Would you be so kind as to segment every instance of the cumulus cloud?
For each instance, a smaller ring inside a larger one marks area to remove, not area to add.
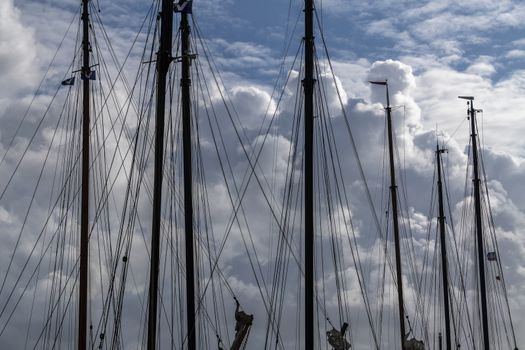
[[[34,62],[36,56],[34,34],[34,30],[22,24],[20,18],[20,12],[14,5],[13,0],[3,0],[0,4],[0,99],[4,101],[5,107],[5,99],[14,97],[22,89],[26,89],[34,83],[37,76],[37,71]]]
[[[277,108],[275,102],[267,92],[254,86],[243,86],[239,85],[232,88],[229,95],[231,102],[236,108],[236,112],[243,123],[243,127],[254,130],[262,126],[266,116],[273,116]]]
[[[466,71],[467,73],[484,77],[485,76],[490,76],[496,72],[496,68],[491,63],[491,58],[489,57],[483,57],[483,56],[479,58],[468,67]]]

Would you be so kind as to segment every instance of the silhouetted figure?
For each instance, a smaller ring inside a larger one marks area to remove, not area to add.
[[[328,331],[327,332],[327,337],[328,343],[332,346],[334,350],[346,350],[350,349],[351,345],[350,344],[346,339],[345,337],[345,333],[348,327],[348,323],[345,322],[342,327],[340,332],[334,328],[332,330]]]
[[[235,332],[236,330],[235,338],[232,345],[231,350],[236,350],[240,349],[253,323],[253,316],[246,313],[240,309],[240,305],[237,299],[235,299],[236,303],[235,317],[236,321]]]
[[[412,331],[412,328],[408,316],[406,317],[408,324],[409,328],[409,332],[405,335],[405,339],[403,341],[405,350],[425,350],[424,342],[418,340],[413,337],[409,340],[409,336]]]

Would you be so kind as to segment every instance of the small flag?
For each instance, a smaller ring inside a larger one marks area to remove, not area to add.
[[[488,261],[496,261],[497,259],[496,252],[489,252],[488,251],[487,256]]]
[[[61,84],[61,85],[66,86],[70,86],[74,85],[75,81],[75,77],[72,77],[62,81]]]
[[[179,13],[192,14],[192,0],[179,0],[178,4],[175,4],[175,5],[174,9],[175,13]]]
[[[91,70],[86,74],[82,72],[81,75],[81,80],[96,80],[96,71],[92,70]]]

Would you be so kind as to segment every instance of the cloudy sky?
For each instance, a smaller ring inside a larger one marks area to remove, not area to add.
[[[449,150],[447,164],[452,203],[458,222],[461,215],[467,158],[468,132],[465,101],[456,99],[458,95],[475,95],[475,105],[484,111],[478,114],[488,187],[492,192],[491,199],[511,308],[517,330],[525,329],[525,189],[523,182],[525,171],[525,124],[522,120],[525,98],[525,7],[520,1],[402,1],[379,0],[367,2],[350,0],[317,0],[317,10],[343,100],[365,171],[375,198],[380,198],[377,181],[381,166],[384,137],[383,90],[369,87],[368,79],[389,79],[397,133],[403,154],[403,172],[406,177],[408,202],[416,236],[425,234],[429,208],[437,130]],[[257,131],[266,112],[276,110],[276,98],[272,93],[287,44],[301,41],[301,1],[280,1],[202,0],[194,2],[194,16],[224,79],[224,85],[246,131],[248,145],[257,145],[260,139]],[[59,81],[75,68],[70,68],[74,34],[67,36],[58,56],[54,55],[70,25],[75,34],[80,3],[72,0],[46,1],[16,0],[0,0],[0,142],[3,155],[44,74],[51,80]],[[147,1],[94,0],[118,58],[123,61],[151,3]],[[24,187],[24,181],[34,181],[39,168],[28,163],[18,174],[21,178],[0,202],[0,221],[3,232],[19,231],[31,192]],[[285,182],[290,133],[284,130],[292,124],[285,118],[292,113],[285,102],[277,111],[278,122],[268,142],[275,147],[276,157],[262,156],[260,169],[274,169],[274,173],[260,171],[280,184]],[[13,147],[16,152],[1,169],[3,188],[35,127],[39,116],[45,111],[53,92],[45,82]],[[239,244],[230,247],[222,263],[232,285],[237,287],[246,304],[258,302],[254,281],[235,266],[247,262],[234,251],[243,247]],[[134,48],[124,73],[132,82],[139,66],[141,49]],[[7,264],[16,241],[14,232],[1,244],[2,266]],[[212,180],[211,194],[226,199],[225,189]],[[235,169],[246,170],[246,162],[238,148]],[[262,240],[254,244],[259,254],[267,254],[268,242]],[[345,129],[341,112],[334,114],[335,123]],[[359,179],[349,160],[344,166],[346,171]],[[368,334],[363,337],[354,334],[356,344],[366,344]],[[368,220],[359,216],[360,208],[352,208],[354,220]],[[259,200],[255,199],[247,209],[257,213]],[[339,100],[327,97],[332,109],[337,110]],[[335,88],[327,74],[328,91],[335,96]],[[264,340],[264,325],[253,337]],[[20,348],[19,340],[9,339],[12,349]],[[36,161],[44,156],[35,148],[32,155]],[[288,65],[294,52],[295,45],[286,53]],[[525,343],[525,336],[518,331],[518,345]],[[212,215],[227,217],[226,212],[216,209]],[[45,142],[49,128],[38,131]],[[48,202],[42,201],[42,218],[46,213]],[[254,197],[258,186],[253,185],[250,199]],[[234,150],[238,145],[232,136],[231,146]],[[290,86],[297,82],[297,76],[292,76]],[[318,51],[322,49],[318,33]],[[342,131],[336,134],[342,138],[346,137]],[[221,228],[227,223],[218,221]],[[361,241],[363,250],[368,246]]]

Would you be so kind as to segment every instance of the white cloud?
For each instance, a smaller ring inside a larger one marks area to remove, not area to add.
[[[34,64],[36,56],[34,36],[34,30],[23,25],[20,18],[21,16],[20,12],[14,5],[12,0],[4,0],[0,2],[0,101],[4,100],[4,108],[6,98],[13,97],[23,89],[34,84],[37,77],[37,70]]]
[[[513,59],[520,59],[525,58],[525,50],[514,49],[509,51],[508,51],[505,56],[506,58]]]
[[[272,116],[276,111],[276,103],[267,92],[260,89],[254,86],[247,86],[237,85],[231,89],[229,94],[232,104],[236,107],[236,111],[242,121],[244,127],[252,130],[261,127],[266,116]]]
[[[466,73],[467,73],[484,77],[489,77],[495,73],[496,73],[496,69],[492,63],[491,65],[492,60],[488,57],[480,57],[479,59],[474,62],[467,68]]]

